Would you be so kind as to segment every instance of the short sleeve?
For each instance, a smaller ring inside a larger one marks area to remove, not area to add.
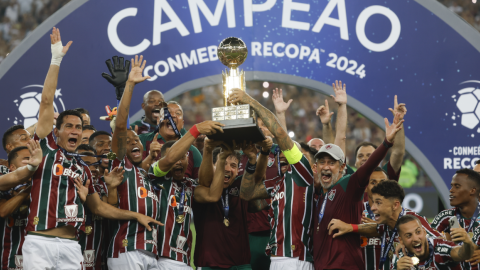
[[[452,216],[448,213],[452,210],[443,210],[438,214],[436,215],[431,224],[431,227],[436,230],[440,232],[450,233],[450,230],[449,221],[451,217]]]
[[[5,165],[0,165],[0,175],[5,175],[9,173],[10,172],[8,168],[9,167],[3,166]]]
[[[40,139],[36,133],[34,135],[34,140],[38,140],[42,149],[43,154],[44,158],[49,152],[54,151],[58,149],[58,145],[56,143],[55,138],[53,134],[53,132],[51,132],[44,138]]]
[[[110,160],[109,163],[108,168],[108,172],[110,172],[114,169],[118,167],[122,167],[125,169],[128,167],[128,169],[132,168],[132,166],[130,162],[129,161],[127,165],[126,163],[127,157],[125,156],[123,160],[116,159],[114,160]],[[122,184],[126,181],[126,177],[124,174],[124,177],[122,183]],[[128,166],[129,164],[131,166]]]
[[[440,255],[435,257],[440,258],[440,260],[438,261],[434,261],[438,264],[449,264],[450,267],[457,264],[450,255],[453,248],[457,247],[457,245],[453,242],[445,240],[442,238],[437,238],[432,241],[434,241],[435,251],[434,250],[435,255]]]
[[[292,176],[295,183],[299,186],[304,187],[309,186],[313,184],[313,173],[311,169],[310,165],[307,159],[302,155],[300,161],[292,165]]]

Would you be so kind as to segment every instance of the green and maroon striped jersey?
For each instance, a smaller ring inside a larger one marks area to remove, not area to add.
[[[192,240],[190,225],[193,221],[192,216],[192,202],[194,189],[197,185],[196,180],[185,177],[181,182],[175,181],[170,177],[162,177],[157,179],[152,183],[155,185],[162,185],[164,189],[159,189],[158,193],[160,202],[160,220],[164,225],[159,227],[158,246],[158,256],[165,257],[190,265],[190,261]],[[184,190],[184,219],[181,223],[175,222],[178,216],[182,189]]]
[[[26,227],[28,211],[27,212],[28,203],[23,205],[10,216],[5,218],[0,218],[0,237],[1,241],[0,252],[0,266],[2,270],[19,269],[23,269],[22,247],[25,237],[25,227]],[[12,198],[9,192],[0,192],[0,200],[8,200]]]
[[[91,173],[87,166],[80,164],[75,158],[66,156],[56,143],[52,133],[40,140],[35,133],[34,139],[40,141],[44,158],[32,178],[31,196],[28,220],[26,231],[41,231],[64,226],[70,225],[80,230],[84,230],[85,215],[84,208],[76,189],[74,179],[80,176],[84,183],[91,178]],[[95,193],[91,184],[89,188],[89,193]]]
[[[271,206],[269,211],[270,233],[270,240],[266,250],[266,255],[271,255],[287,257],[299,257],[300,260],[307,261],[313,261],[312,255],[308,248],[311,244],[311,238],[310,234],[313,209],[313,197],[314,191],[312,170],[307,159],[303,155],[301,160],[295,164],[291,164],[287,172],[282,176],[278,176],[272,179],[266,179],[265,185],[272,198]]]
[[[126,156],[122,161],[117,159],[109,162],[109,171],[111,171],[116,167],[122,166],[125,170],[123,182],[116,188],[119,195],[119,208],[122,209],[140,213],[153,218],[159,221],[159,203],[158,196],[155,192],[144,170],[139,167],[134,166]],[[143,250],[157,254],[157,225],[152,225],[152,231],[149,231],[135,220],[112,220],[110,230],[113,235],[108,248],[108,258],[118,258],[119,254],[129,251],[138,250]]]
[[[421,261],[415,266],[410,269],[419,270],[417,269],[432,270],[463,270],[459,262],[454,261],[450,254],[452,249],[458,246],[454,242],[448,241],[442,238],[427,238],[427,241],[432,248],[432,260],[427,259],[427,261]],[[405,255],[400,251],[399,256],[393,255],[392,263],[390,269],[397,269],[397,263],[400,258]],[[425,266],[424,264],[428,262]]]

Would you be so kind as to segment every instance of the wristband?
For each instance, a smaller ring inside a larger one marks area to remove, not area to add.
[[[153,166],[153,171],[155,176],[158,177],[162,177],[168,174],[169,170],[165,172],[160,169],[158,165],[158,160]]]
[[[35,172],[37,170],[38,166],[33,166],[29,164],[28,163],[27,168],[28,170],[32,172]]]
[[[302,159],[303,155],[302,153],[294,143],[292,149],[284,151],[282,151],[284,154],[289,164],[295,164],[299,162]]]
[[[65,53],[62,52],[63,48],[61,41],[51,45],[52,57],[51,61],[51,65],[55,65],[60,66],[60,64],[62,60]]]
[[[197,138],[200,134],[200,132],[198,130],[196,125],[193,125],[193,126],[189,131],[191,135],[195,138]]]
[[[351,224],[353,230],[352,231],[352,232],[357,233],[358,231],[358,225],[354,224]]]
[[[256,169],[257,163],[253,164],[253,165],[249,163],[248,162],[245,170],[245,171],[250,174],[253,174],[254,173]]]
[[[262,154],[266,156],[269,156],[270,152],[271,151],[265,151],[264,153],[263,149],[259,152]]]

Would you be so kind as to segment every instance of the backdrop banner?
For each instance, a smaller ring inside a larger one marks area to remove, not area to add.
[[[247,72],[247,80],[264,80],[297,85],[328,94],[334,94],[330,84],[336,80],[346,82],[350,105],[384,129],[383,117],[393,118],[388,108],[393,106],[394,94],[398,95],[399,101],[407,104],[408,112],[405,119],[406,147],[432,179],[444,202],[448,205],[448,188],[454,172],[461,168],[472,168],[480,152],[478,140],[480,136],[480,75],[477,70],[480,59],[480,33],[435,0],[321,0],[317,1],[297,0],[188,0],[183,1],[163,0],[139,1],[117,0],[74,0],[50,17],[26,38],[0,65],[0,83],[3,93],[0,122],[3,129],[15,124],[31,125],[37,121],[42,86],[51,58],[49,34],[53,26],[60,28],[64,44],[73,39],[73,44],[61,65],[60,77],[55,98],[55,109],[61,111],[83,106],[91,112],[93,125],[100,129],[108,130],[108,124],[97,118],[105,113],[104,105],[116,106],[114,88],[101,77],[101,72],[108,72],[105,60],[115,55],[131,58],[135,54],[142,54],[147,61],[145,72],[152,78],[136,88],[131,110],[132,120],[142,117],[141,105],[143,94],[149,90],[156,89],[165,93],[167,99],[196,88],[220,83],[222,66],[216,55],[216,49],[221,40],[232,35],[243,39],[249,48],[248,58],[241,67]]]

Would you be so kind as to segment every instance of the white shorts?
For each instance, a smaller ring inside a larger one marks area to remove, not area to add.
[[[185,264],[186,263],[181,262],[166,258],[160,257],[158,260],[158,265],[160,270],[193,270],[190,266]]]
[[[314,270],[314,266],[312,262],[305,261],[299,260],[299,258],[298,257],[294,258],[286,257],[270,257],[271,261],[270,268],[270,270]]]
[[[154,256],[147,255],[146,253],[136,250],[130,251],[124,253],[120,253],[118,258],[107,258],[108,269],[111,270],[159,270],[157,260]]]
[[[23,268],[30,270],[43,270],[47,269],[52,270],[77,270],[82,269],[83,259],[81,248],[77,241],[59,238],[53,238],[28,234],[27,234],[22,248],[23,256]]]

